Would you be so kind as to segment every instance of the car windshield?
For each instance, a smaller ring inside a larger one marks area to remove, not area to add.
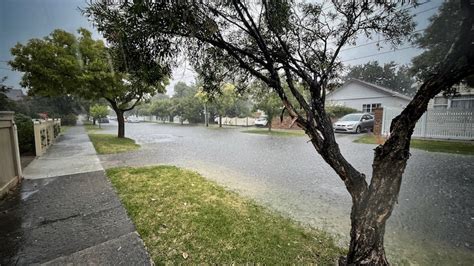
[[[339,121],[360,121],[360,118],[363,116],[360,114],[351,114],[347,115],[341,118]]]

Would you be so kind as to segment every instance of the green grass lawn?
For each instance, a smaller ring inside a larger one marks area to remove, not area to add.
[[[158,166],[138,168],[113,168],[107,170],[107,174],[145,243],[150,254],[156,264],[190,264],[207,263],[226,264],[257,263],[270,265],[311,264],[327,265],[336,263],[338,257],[344,254],[344,250],[335,246],[333,239],[324,232],[303,227],[294,222],[241,197],[237,194],[226,190],[196,173],[171,166]]]
[[[412,139],[410,144],[411,148],[419,149],[428,151],[433,152],[437,152],[450,153],[461,154],[474,155],[474,142],[468,142],[448,141],[430,140]],[[365,135],[353,141],[359,143],[372,144],[377,144],[376,139],[374,135]]]
[[[99,126],[97,125],[88,124],[84,124],[84,126],[87,132],[89,133],[93,133],[97,131],[103,130],[103,128],[99,128]]]
[[[300,136],[306,136],[305,132],[302,130],[291,130],[277,129],[273,129],[269,132],[267,128],[263,129],[256,129],[244,130],[240,132],[255,134],[259,134],[275,136],[289,137]]]
[[[133,139],[125,138],[119,138],[115,135],[109,134],[89,134],[89,137],[93,144],[98,154],[107,154],[124,152],[136,150],[140,148],[140,145],[136,144]]]
[[[64,133],[68,131],[67,130],[72,126],[61,126],[60,133]]]

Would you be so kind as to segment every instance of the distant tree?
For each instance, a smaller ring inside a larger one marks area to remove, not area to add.
[[[0,111],[13,111],[16,109],[16,105],[15,102],[9,99],[6,94],[11,88],[4,84],[4,82],[7,78],[8,77],[4,77],[0,79]]]
[[[107,117],[108,113],[109,113],[108,110],[107,106],[103,105],[100,105],[96,104],[90,108],[90,113],[93,118],[98,121],[99,125],[99,129],[101,126],[101,119]]]
[[[178,82],[174,88],[174,93],[171,99],[172,109],[172,113],[180,117],[180,122],[182,123],[186,120],[191,123],[198,123],[203,121],[203,108],[202,104],[199,99],[195,97],[195,96],[198,91],[198,89],[193,85],[190,86],[183,82]]]
[[[150,112],[150,113],[154,115],[158,118],[159,117],[162,121],[164,124],[167,120],[171,120],[171,115],[172,117],[174,112],[171,100],[166,98],[162,98],[154,101],[151,103]]]
[[[349,68],[349,72],[341,78],[345,81],[352,79],[358,79],[379,85],[403,94],[413,96],[417,89],[412,85],[416,82],[412,78],[408,67],[404,65],[398,66],[394,61],[380,66],[377,61],[371,61],[365,64],[353,66]]]
[[[215,108],[216,112],[219,117],[219,127],[222,127],[222,118],[228,114],[234,106],[237,99],[237,94],[235,90],[235,85],[228,83],[222,84],[222,89],[217,93],[213,94],[207,93],[207,97],[210,99],[211,105]]]
[[[266,84],[256,83],[252,90],[252,98],[255,103],[254,108],[263,111],[267,115],[268,125],[268,130],[271,131],[272,127],[272,123],[273,119],[282,113],[283,106],[280,99],[278,97],[272,90],[272,89],[265,85]]]
[[[41,96],[29,96],[24,99],[23,103],[27,105],[31,116],[37,116],[38,113],[48,113],[48,117],[62,117],[69,114],[74,114],[76,115],[80,113],[82,109],[82,103],[79,98],[71,95],[60,95],[51,97]]]
[[[44,96],[73,95],[93,100],[105,99],[116,113],[118,121],[118,137],[125,137],[124,112],[131,110],[142,100],[164,90],[169,72],[168,67],[163,67],[157,63],[154,54],[141,45],[134,45],[136,40],[132,36],[128,36],[125,30],[108,39],[110,47],[106,47],[102,41],[92,39],[90,31],[80,28],[78,38],[72,34],[62,30],[55,30],[48,36],[42,39],[31,39],[25,44],[18,44],[10,50],[15,58],[9,62],[13,69],[25,73],[21,82],[22,86],[29,88],[29,94]]]

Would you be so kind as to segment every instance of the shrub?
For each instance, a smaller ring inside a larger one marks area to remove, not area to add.
[[[328,106],[325,108],[327,113],[328,113],[331,118],[339,118],[345,115],[352,113],[358,112],[358,110],[349,107],[343,106]]]
[[[75,126],[77,122],[77,116],[74,114],[68,114],[61,117],[61,125],[66,126]]]
[[[33,123],[32,118],[23,114],[19,113],[18,113],[16,114],[15,115],[15,123],[17,127],[19,147],[20,151],[20,153],[24,154],[25,153],[34,152],[35,150],[34,135],[34,127]]]

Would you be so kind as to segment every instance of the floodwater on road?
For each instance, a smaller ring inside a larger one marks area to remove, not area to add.
[[[134,139],[143,146],[140,150],[128,153],[99,156],[104,168],[120,166],[140,166],[160,164],[175,165],[197,171],[209,179],[232,189],[304,224],[325,230],[333,234],[341,245],[347,245],[349,238],[350,222],[349,218],[351,201],[342,181],[317,153],[305,137],[282,137],[245,133],[241,132],[242,128],[206,128],[202,126],[176,125],[149,123],[126,124],[126,136]],[[474,203],[472,197],[474,193],[474,156],[469,156],[427,152],[419,150],[411,150],[412,155],[405,172],[398,203],[387,225],[385,242],[389,259],[395,264],[444,265],[474,265]],[[370,176],[374,145],[352,143],[356,135],[338,134],[337,140],[344,155],[356,168]],[[116,133],[116,124],[106,125],[102,133]]]

